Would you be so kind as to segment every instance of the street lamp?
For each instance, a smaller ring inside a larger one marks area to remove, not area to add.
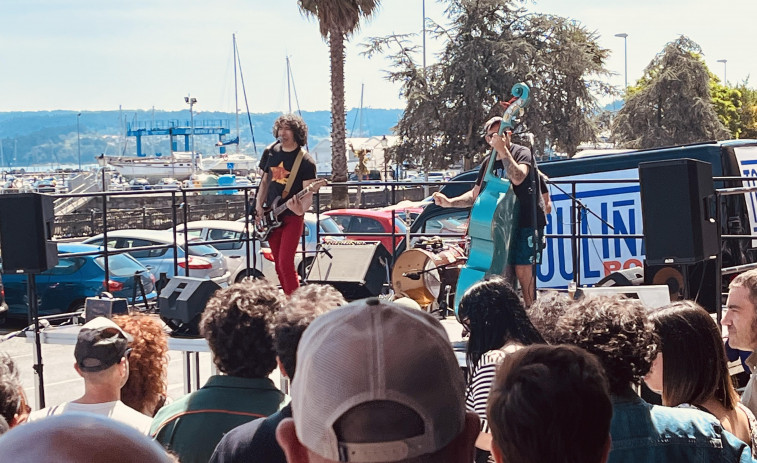
[[[728,86],[727,85],[727,59],[721,59],[716,62],[723,63],[724,67],[724,80],[723,78],[724,85]]]
[[[626,33],[618,33],[620,34],[615,34],[615,37],[619,37],[624,39],[624,71],[625,87],[626,91],[628,87],[627,70],[627,40],[628,34]]]
[[[82,169],[81,159],[80,140],[80,119],[81,113],[80,111],[77,115],[77,140],[78,162],[78,167],[80,173]]]
[[[192,170],[194,174],[196,167],[195,151],[194,142],[194,131],[193,110],[193,106],[197,103],[197,99],[192,97],[191,99],[189,95],[184,98],[186,103],[190,105],[190,123],[191,127],[190,138],[191,150],[192,166]]]

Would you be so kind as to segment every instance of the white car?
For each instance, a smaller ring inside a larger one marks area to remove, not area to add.
[[[137,250],[128,253],[146,267],[158,278],[164,272],[169,279],[176,275],[210,279],[223,287],[228,286],[230,277],[230,273],[223,255],[211,245],[196,245],[189,242],[188,258],[185,253],[185,241],[183,236],[177,234],[177,267],[175,272],[173,247]],[[138,229],[128,229],[124,230],[116,230],[108,232],[108,249],[125,249],[149,246],[168,245],[173,245],[174,241],[173,233],[169,231]],[[100,234],[82,241],[86,244],[103,245],[104,236]]]
[[[298,274],[307,276],[307,272],[310,266],[316,257],[318,245],[318,234],[326,234],[326,236],[320,236],[320,243],[329,240],[346,240],[344,234],[339,226],[332,218],[322,214],[318,215],[314,213],[306,213],[303,233],[305,245],[305,260],[303,265],[303,247],[301,238],[295,258]],[[274,259],[265,241],[262,252],[264,259],[271,261],[271,267],[275,277]],[[270,278],[267,272],[264,269],[263,273],[266,277],[278,283],[278,278],[274,279]],[[236,221],[244,225],[245,218],[241,218]]]
[[[186,227],[182,224],[177,227],[177,233],[184,233],[185,227],[190,240],[195,239],[205,242],[213,242],[209,243],[224,255],[230,274],[230,282],[240,282],[247,274],[249,269],[249,275],[255,278],[264,277],[276,284],[279,284],[275,268],[275,264],[263,255],[268,245],[264,242],[262,246],[259,240],[255,239],[251,240],[252,246],[249,255],[249,267],[247,261],[248,257],[247,234],[245,222],[218,220],[200,220],[186,223]],[[215,242],[223,240],[235,240],[224,242]]]

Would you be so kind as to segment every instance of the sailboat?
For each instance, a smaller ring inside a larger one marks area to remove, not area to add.
[[[236,137],[227,141],[220,141],[215,145],[221,149],[220,154],[204,158],[202,164],[203,170],[224,173],[235,172],[245,175],[255,171],[257,167],[258,161],[255,157],[239,152],[240,131],[239,118],[238,93],[238,82],[237,69],[239,65],[239,73],[241,76],[241,62],[239,58],[236,39],[236,35],[233,33],[234,71],[235,104],[236,124]],[[230,145],[234,145],[234,153],[226,153],[226,146]],[[256,150],[253,135],[253,149]],[[242,82],[244,92],[244,81],[242,75]],[[246,102],[246,91],[245,94],[245,104]]]

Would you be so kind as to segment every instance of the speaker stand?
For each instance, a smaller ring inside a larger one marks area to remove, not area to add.
[[[29,310],[29,322],[34,325],[34,333],[35,337],[34,348],[34,354],[35,364],[32,366],[35,373],[35,390],[37,391],[36,402],[37,409],[45,408],[45,402],[41,340],[40,335],[40,329],[36,283],[36,274],[31,273],[27,275],[27,294]]]

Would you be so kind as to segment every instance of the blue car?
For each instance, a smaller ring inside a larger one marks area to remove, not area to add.
[[[157,295],[155,288],[155,279],[151,272],[128,254],[113,255],[108,257],[109,277],[107,287],[105,283],[104,257],[95,255],[66,257],[60,254],[94,252],[102,249],[96,246],[74,243],[58,243],[59,262],[55,267],[35,276],[40,315],[47,315],[77,311],[84,308],[86,298],[96,296],[105,291],[110,292],[113,296],[126,298],[131,305],[137,275],[142,283],[148,303],[155,302]],[[8,316],[13,318],[26,317],[28,313],[27,284],[26,275],[3,274],[6,301],[9,307]],[[141,291],[137,288],[136,304],[142,302]]]

